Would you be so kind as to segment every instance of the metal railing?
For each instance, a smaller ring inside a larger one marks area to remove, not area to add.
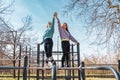
[[[24,58],[24,66],[22,67],[18,67],[6,66],[0,66],[0,69],[23,69],[23,80],[27,80],[27,69],[28,61],[28,57],[26,55]]]
[[[87,69],[100,70],[108,70],[112,71],[116,79],[116,80],[120,80],[120,75],[118,71],[116,70],[111,66],[91,66],[89,67],[80,67],[80,71],[81,70],[85,69],[83,70]],[[85,76],[83,76],[81,77],[85,78]],[[84,80],[86,79],[82,79]]]
[[[90,69],[95,70],[108,70],[112,71],[116,79],[116,80],[120,80],[120,75],[118,71],[111,66],[95,66],[85,67],[81,65],[82,66],[76,67],[69,67],[57,68],[57,70],[73,70],[77,69],[80,70],[81,74],[82,75],[80,75],[82,80],[85,80],[85,74],[84,70],[87,69],[88,69],[92,70]],[[56,65],[55,64],[52,68],[54,69],[51,69],[55,72],[52,73],[52,80],[56,80]]]

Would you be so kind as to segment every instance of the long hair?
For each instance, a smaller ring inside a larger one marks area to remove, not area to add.
[[[67,23],[63,23],[66,24],[66,31],[70,32],[69,31]]]

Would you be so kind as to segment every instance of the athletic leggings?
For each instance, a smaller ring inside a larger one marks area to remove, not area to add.
[[[64,66],[65,59],[67,62],[67,66],[69,66],[70,52],[69,54],[70,50],[70,45],[69,41],[62,41],[62,48],[63,52],[62,61],[62,66]]]
[[[45,38],[44,50],[45,48],[46,57],[48,58],[52,56],[52,54],[53,42],[51,38],[47,38],[46,40]]]

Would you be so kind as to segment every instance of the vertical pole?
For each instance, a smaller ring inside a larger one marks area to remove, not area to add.
[[[82,80],[85,80],[85,69],[83,69],[82,68],[81,73]],[[85,67],[84,62],[81,63],[82,67]]]
[[[52,80],[56,80],[56,63],[54,62],[52,66]]]
[[[21,67],[21,45],[18,47],[20,47],[19,58],[18,68],[19,67]],[[18,69],[18,80],[20,80],[20,69]]]
[[[14,42],[13,55],[13,60],[14,58],[13,63],[13,67],[17,66],[16,65],[16,60],[15,59],[16,55],[15,57],[16,51],[16,41],[17,31],[12,31],[13,33],[14,38]],[[13,77],[16,78],[16,71],[17,70],[13,69]]]
[[[71,66],[71,60],[72,62],[71,55],[71,47],[70,45],[70,50],[68,55],[69,57],[69,59],[68,64],[70,68]],[[71,70],[67,70],[67,80],[71,80]]]
[[[73,43],[72,45],[72,67],[74,67],[74,56],[73,51],[74,53],[73,49],[74,51],[73,47]],[[72,70],[72,72],[73,80],[74,80],[74,70]]]
[[[31,46],[29,49],[29,67],[30,67],[31,59],[30,61],[31,57]],[[30,80],[30,69],[28,71],[28,76],[29,74],[28,80]]]
[[[79,44],[77,44],[77,51],[78,63],[78,68],[80,65],[80,53]],[[80,79],[81,73],[80,75],[80,70],[78,70],[78,76],[79,80],[82,80]]]
[[[14,48],[13,59],[14,59],[13,62],[13,67],[17,66],[14,64],[16,64],[15,55],[16,51],[15,53],[16,48],[15,50],[16,47],[14,42]],[[16,72],[14,68],[13,71],[13,77],[16,78]]]
[[[118,70],[120,73],[120,60],[118,60]]]
[[[44,67],[44,50],[42,54],[43,55],[42,60],[42,67]],[[44,70],[42,70],[42,80],[44,80]]]
[[[27,80],[27,70],[28,60],[28,56],[25,56],[24,60],[24,64],[23,75],[23,80]]]
[[[40,44],[37,44],[37,67],[39,67],[40,63],[39,65],[39,61],[40,59],[39,60],[40,56]],[[37,69],[37,75],[36,80],[39,80],[39,69]]]

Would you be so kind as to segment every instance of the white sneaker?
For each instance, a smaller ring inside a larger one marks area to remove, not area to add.
[[[48,63],[46,63],[44,67],[50,67]]]

